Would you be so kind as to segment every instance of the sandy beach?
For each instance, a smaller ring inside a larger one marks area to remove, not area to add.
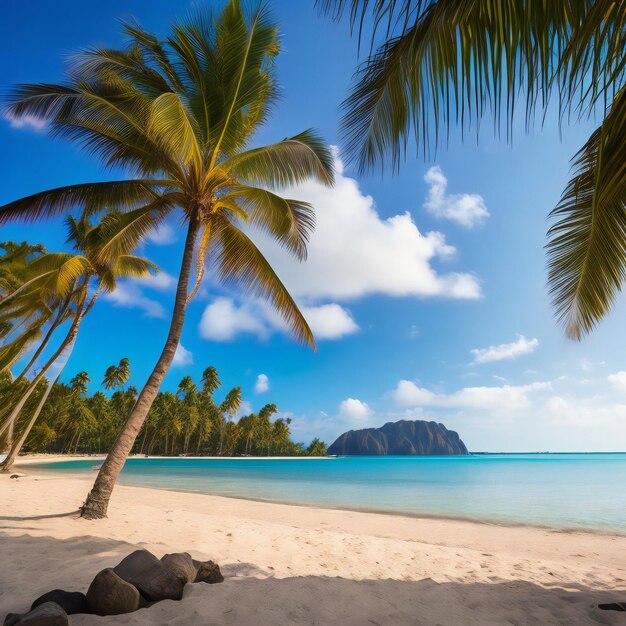
[[[114,565],[134,548],[146,548],[160,557],[166,552],[188,551],[195,557],[219,562],[227,581],[219,585],[187,585],[182,602],[166,601],[134,613],[113,618],[72,616],[71,624],[355,624],[624,624],[626,614],[598,610],[597,603],[626,600],[626,537],[580,532],[563,532],[527,527],[508,527],[452,520],[424,519],[276,504],[117,485],[106,520],[93,522],[77,519],[76,510],[88,491],[92,477],[56,476],[21,464],[15,469],[28,475],[15,480],[0,475],[0,612],[25,611],[37,596],[53,588],[85,591],[96,572]]]

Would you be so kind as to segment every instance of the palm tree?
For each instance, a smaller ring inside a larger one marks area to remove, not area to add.
[[[103,387],[108,390],[113,389],[122,389],[130,377],[130,362],[128,358],[122,358],[117,366],[113,365],[109,366],[105,372],[102,384]]]
[[[134,24],[123,27],[130,41],[126,50],[92,49],[76,56],[65,84],[19,86],[10,96],[9,112],[16,118],[28,115],[44,119],[57,135],[69,137],[99,156],[107,166],[126,166],[138,179],[82,184],[42,192],[0,207],[0,224],[11,219],[36,219],[58,215],[72,206],[86,207],[91,213],[116,210],[102,219],[118,235],[100,253],[104,259],[120,245],[135,244],[177,208],[187,230],[170,329],[161,354],[136,403],[100,471],[83,509],[83,517],[96,518],[105,516],[112,489],[174,357],[183,326],[187,304],[200,282],[208,253],[215,272],[225,282],[237,281],[248,292],[269,300],[282,315],[298,340],[314,345],[312,334],[298,307],[263,255],[239,226],[243,223],[269,233],[301,259],[305,256],[307,240],[315,219],[310,204],[280,197],[267,188],[284,187],[312,178],[331,185],[333,178],[332,156],[326,145],[310,130],[268,146],[248,149],[252,135],[266,119],[277,98],[274,61],[279,49],[277,30],[264,7],[245,15],[238,0],[230,0],[217,18],[201,13],[172,27],[172,33],[164,42]],[[196,286],[187,293],[196,250]]]
[[[377,164],[388,164],[397,169],[413,136],[427,154],[431,145],[436,145],[443,131],[456,122],[463,128],[478,124],[485,113],[492,112],[496,130],[505,122],[508,138],[518,103],[525,109],[527,128],[531,125],[537,111],[544,114],[554,95],[563,118],[597,116],[603,119],[573,160],[573,176],[551,216],[555,221],[548,232],[549,285],[557,317],[571,338],[578,339],[590,332],[608,311],[626,280],[626,45],[626,3],[622,0],[565,0],[548,3],[534,0],[383,0],[317,0],[321,10],[338,18],[348,12],[351,25],[362,37],[366,23],[373,23],[372,41],[382,34],[384,41],[357,70],[353,90],[343,104],[345,112],[342,122],[347,156],[365,172]]]
[[[73,350],[82,321],[94,305],[101,291],[112,291],[116,288],[118,279],[126,277],[142,277],[158,269],[152,262],[130,254],[125,245],[116,244],[115,254],[108,257],[107,261],[103,261],[100,256],[100,250],[110,242],[111,231],[102,229],[102,224],[93,228],[85,214],[79,221],[69,216],[67,222],[69,232],[68,241],[76,248],[77,254],[65,253],[48,253],[36,261],[40,273],[47,276],[46,281],[53,280],[60,297],[74,302],[74,309],[70,326],[66,336],[52,355],[30,382],[15,403],[0,430],[0,437],[7,429],[12,429],[26,403],[48,371],[52,367],[62,358],[61,373]],[[23,443],[23,438],[11,446],[10,452],[0,466],[0,471],[9,471]],[[95,291],[91,296],[88,291],[93,278],[95,282]],[[35,420],[31,420],[28,431]]]

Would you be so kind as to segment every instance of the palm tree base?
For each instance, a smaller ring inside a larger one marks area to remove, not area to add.
[[[108,500],[104,500],[100,501],[92,497],[92,493],[90,493],[87,498],[84,505],[80,509],[80,518],[91,520],[99,519],[103,519],[107,517]]]

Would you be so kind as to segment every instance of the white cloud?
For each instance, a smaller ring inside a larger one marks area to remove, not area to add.
[[[626,371],[620,371],[616,373],[608,376],[607,379],[611,386],[619,391],[626,391]]]
[[[425,181],[430,187],[424,206],[431,214],[440,219],[447,219],[467,228],[471,228],[485,220],[489,215],[483,199],[479,194],[447,194],[447,187],[448,181],[439,166],[434,166],[429,169],[424,177]]]
[[[173,228],[164,221],[151,231],[147,236],[148,241],[157,245],[167,245],[176,241],[176,234]]]
[[[168,273],[160,270],[157,274],[151,274],[140,278],[134,279],[141,286],[160,291],[168,291],[174,289],[178,280]]]
[[[373,197],[363,194],[356,180],[343,175],[341,162],[337,159],[335,187],[329,188],[312,181],[284,191],[284,195],[310,202],[316,209],[316,228],[310,239],[307,262],[300,263],[262,233],[254,232],[254,238],[292,294],[308,303],[322,299],[344,300],[375,294],[394,296],[444,297],[470,299],[480,297],[480,287],[475,277],[467,273],[441,273],[432,266],[433,262],[451,259],[456,249],[447,243],[443,234],[439,232],[421,233],[408,211],[383,219],[376,209]]]
[[[192,365],[193,363],[193,356],[192,351],[187,350],[180,342],[176,350],[172,364],[174,366],[182,367]]]
[[[39,131],[43,130],[47,127],[47,123],[44,119],[34,116],[28,115],[24,115],[17,117],[9,113],[8,113],[3,116],[9,123],[11,127],[16,129],[29,128]]]
[[[349,312],[338,304],[333,303],[318,306],[304,307],[300,307],[302,312],[310,327],[316,339],[337,339],[356,332],[360,329]]]
[[[259,313],[255,310],[254,303],[245,303],[238,308],[232,299],[224,297],[219,297],[207,306],[202,316],[199,326],[200,336],[206,339],[217,341],[232,341],[239,333],[251,333],[263,338],[268,336],[267,327],[263,320],[259,318]]]
[[[515,386],[511,385],[471,387],[465,387],[451,394],[439,393],[420,387],[411,381],[401,379],[392,394],[397,403],[402,406],[415,407],[425,407],[423,406],[481,410],[493,410],[503,413],[510,413],[529,408],[530,404],[529,393],[551,389],[551,384],[547,382],[538,382],[526,385]]]
[[[257,376],[257,379],[254,387],[254,391],[258,394],[264,393],[268,391],[269,387],[269,377],[265,374],[262,373]]]
[[[474,363],[479,364],[515,359],[523,355],[531,353],[538,347],[539,343],[538,339],[526,339],[523,335],[519,335],[518,339],[514,342],[478,349],[472,349],[471,353],[474,357]]]
[[[206,307],[199,325],[200,334],[203,338],[215,341],[231,341],[239,334],[250,334],[264,340],[277,331],[289,335],[289,328],[283,319],[269,304],[256,300],[248,300],[238,305],[232,298],[218,297]],[[301,306],[300,308],[310,326],[316,340],[333,340],[358,331],[359,328],[349,312],[338,304],[333,303],[317,306]]]
[[[351,398],[347,398],[340,403],[339,408],[339,412],[342,417],[355,420],[365,420],[373,413],[367,404],[357,399]]]
[[[134,281],[119,281],[114,292],[105,294],[104,298],[109,301],[115,306],[127,308],[138,308],[144,311],[146,317],[161,318],[165,317],[165,309],[159,302],[144,296],[141,290]]]

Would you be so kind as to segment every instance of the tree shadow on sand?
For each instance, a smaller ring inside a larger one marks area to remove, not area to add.
[[[417,581],[391,580],[350,580],[336,577],[312,576],[285,578],[262,577],[267,570],[252,563],[220,563],[227,577],[223,584],[214,585],[198,584],[186,586],[182,602],[165,601],[131,614],[106,618],[84,615],[72,616],[71,625],[113,623],[136,624],[214,624],[227,625],[340,624],[350,626],[424,625],[433,626],[475,625],[626,624],[625,613],[599,610],[597,604],[623,600],[626,592],[610,591],[557,580],[548,588],[522,580],[487,583],[439,582],[428,579]],[[137,546],[120,541],[80,535],[66,540],[28,535],[12,536],[0,533],[0,620],[9,611],[25,611],[36,597],[54,588],[85,591],[95,574],[102,569],[114,565]],[[219,554],[193,554],[200,558],[217,558]],[[188,548],[181,544],[176,550],[184,551]],[[210,532],[206,549],[210,551]]]

